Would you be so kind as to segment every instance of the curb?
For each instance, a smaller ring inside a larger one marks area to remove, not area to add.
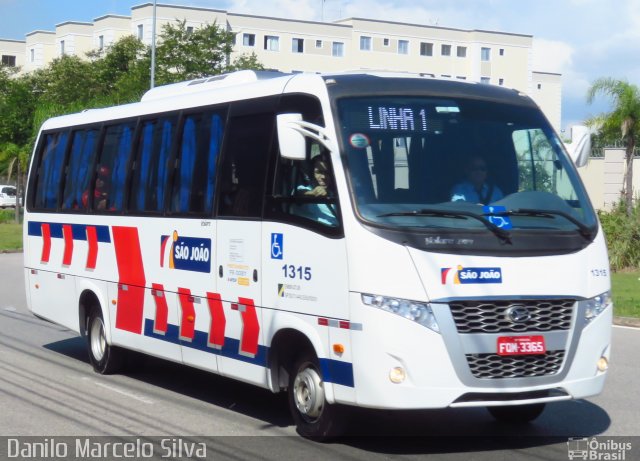
[[[613,323],[614,325],[630,327],[636,328],[640,328],[640,319],[638,318],[622,317],[614,317],[613,319]]]
[[[22,249],[18,249],[12,250],[14,249],[11,249],[7,250],[0,250],[0,254],[20,253],[24,252],[23,251]]]

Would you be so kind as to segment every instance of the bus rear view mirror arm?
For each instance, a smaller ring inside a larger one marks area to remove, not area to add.
[[[322,127],[302,120],[302,115],[298,113],[288,113],[277,115],[277,127],[280,153],[283,158],[294,160],[304,160],[306,157],[306,142],[305,137],[311,138],[322,144],[326,148],[331,151],[333,149],[329,142],[329,140]]]

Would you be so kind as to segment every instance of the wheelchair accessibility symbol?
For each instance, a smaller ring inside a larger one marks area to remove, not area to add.
[[[277,233],[271,233],[271,259],[278,259],[283,260],[283,234]]]
[[[484,206],[483,211],[489,222],[493,224],[497,227],[501,229],[507,230],[512,229],[512,224],[510,218],[507,216],[502,216],[499,214],[506,212],[506,208],[502,206]]]

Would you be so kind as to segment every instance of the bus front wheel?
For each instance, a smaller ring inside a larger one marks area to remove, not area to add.
[[[122,350],[114,346],[109,345],[106,338],[105,327],[101,311],[97,307],[92,309],[88,319],[87,340],[88,351],[91,364],[96,372],[102,374],[111,374],[117,372],[120,368],[123,362],[123,357]]]
[[[323,382],[317,358],[311,355],[306,355],[296,361],[289,374],[288,398],[290,410],[298,432],[301,436],[323,441],[341,435],[346,427],[345,410],[338,405],[333,405],[326,402]]]
[[[516,406],[507,406],[487,407],[487,409],[492,416],[498,421],[512,423],[526,423],[534,420],[542,413],[545,407],[545,403],[540,403],[536,404],[532,404]]]

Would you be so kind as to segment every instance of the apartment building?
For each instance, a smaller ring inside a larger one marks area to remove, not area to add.
[[[554,127],[559,131],[561,119],[561,75],[536,71],[533,67],[533,37],[529,35],[480,30],[469,30],[359,18],[348,18],[329,23],[242,14],[217,9],[158,4],[156,8],[156,29],[159,33],[163,25],[178,20],[186,20],[186,27],[194,29],[213,22],[235,34],[236,40],[230,60],[244,53],[255,53],[264,67],[287,72],[325,72],[355,70],[397,71],[430,74],[436,77],[492,84],[516,89],[531,96],[542,109]],[[152,42],[153,4],[149,2],[131,7],[131,16],[105,15],[86,23],[71,21],[56,25],[55,32],[35,31],[26,35],[26,42],[22,42],[23,54],[16,53],[15,63],[26,72],[46,66],[51,60],[65,54],[83,57],[89,51],[107,47],[124,35],[131,34],[147,44]],[[9,41],[0,40],[0,50],[4,51]]]

